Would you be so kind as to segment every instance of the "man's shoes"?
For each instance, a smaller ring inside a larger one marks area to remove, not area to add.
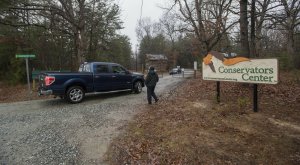
[[[148,102],[148,104],[153,104],[150,102]]]
[[[155,102],[156,103],[160,100],[158,99],[156,99]]]

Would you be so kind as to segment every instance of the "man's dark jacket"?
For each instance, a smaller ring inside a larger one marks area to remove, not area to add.
[[[150,69],[148,73],[145,81],[145,85],[148,87],[152,86],[156,86],[156,84],[159,80],[159,78],[156,72],[155,71]]]

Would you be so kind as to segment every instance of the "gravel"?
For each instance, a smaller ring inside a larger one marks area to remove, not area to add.
[[[121,132],[124,125],[137,113],[143,110],[140,107],[147,104],[146,95],[146,88],[143,88],[142,94],[132,94],[129,92],[125,92],[110,94],[90,95],[81,104],[67,104],[64,100],[56,99],[41,100],[0,104],[0,165],[13,164],[105,164],[103,160],[105,152],[111,140]],[[183,78],[173,78],[170,76],[164,76],[159,82],[156,91],[161,96],[178,86],[182,82]]]

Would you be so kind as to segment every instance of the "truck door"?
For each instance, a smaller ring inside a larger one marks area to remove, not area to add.
[[[130,89],[132,88],[132,75],[125,69],[122,66],[118,65],[112,65],[112,81],[113,87],[112,85],[113,90],[117,90]]]
[[[108,65],[104,64],[94,64],[94,88],[96,92],[108,91],[112,90],[111,86],[112,76],[110,72],[109,71]]]

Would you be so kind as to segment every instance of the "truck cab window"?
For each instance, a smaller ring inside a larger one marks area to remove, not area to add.
[[[91,72],[91,68],[90,64],[81,64],[79,68],[79,72]]]
[[[108,73],[109,71],[108,70],[108,66],[106,65],[96,65],[95,68],[95,73]]]
[[[126,73],[126,70],[120,66],[112,66],[112,69],[113,73]]]

